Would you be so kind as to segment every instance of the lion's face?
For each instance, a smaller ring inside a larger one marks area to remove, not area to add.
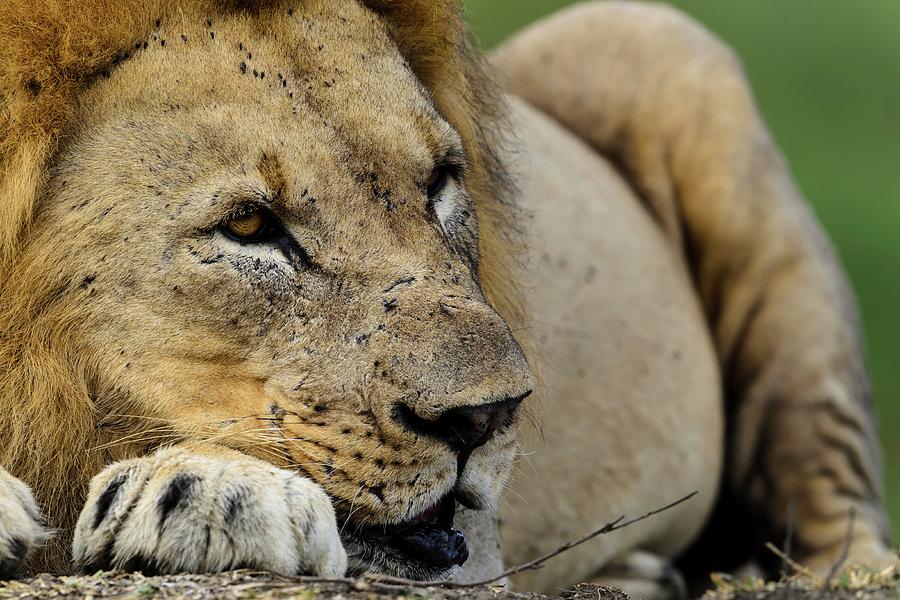
[[[91,87],[78,107],[77,127],[55,158],[31,234],[31,247],[42,247],[71,285],[63,292],[73,302],[73,334],[85,348],[100,427],[114,451],[137,454],[162,443],[213,441],[307,474],[333,496],[356,568],[373,568],[405,575],[435,577],[465,557],[459,540],[449,529],[453,496],[471,507],[488,508],[496,502],[513,459],[517,404],[532,388],[526,360],[504,321],[487,303],[478,284],[478,235],[476,209],[466,191],[467,158],[458,135],[439,115],[374,14],[349,1],[341,4],[309,2],[254,23],[248,18],[164,22],[144,46]]]

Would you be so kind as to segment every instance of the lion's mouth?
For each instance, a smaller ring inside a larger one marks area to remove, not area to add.
[[[434,505],[408,521],[399,524],[358,527],[353,533],[353,537],[365,546],[375,546],[383,550],[388,550],[409,563],[422,565],[422,572],[438,572],[447,571],[464,563],[468,557],[468,548],[465,535],[453,527],[456,505],[455,499],[449,493]]]

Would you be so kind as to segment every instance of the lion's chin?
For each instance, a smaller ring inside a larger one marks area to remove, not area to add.
[[[431,580],[445,578],[466,561],[469,553],[465,535],[453,527],[456,503],[452,495],[447,495],[437,503],[414,518],[401,524],[376,526],[354,526],[351,521],[343,538],[349,561],[349,574],[354,575],[371,572],[417,580]]]

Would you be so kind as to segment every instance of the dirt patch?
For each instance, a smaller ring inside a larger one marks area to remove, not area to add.
[[[848,591],[837,591],[831,590],[824,593],[818,590],[798,590],[794,589],[789,592],[785,586],[780,586],[771,590],[763,592],[740,592],[732,596],[732,600],[900,600],[900,587],[893,589],[881,589]]]
[[[265,573],[241,571],[214,575],[187,575],[160,577],[146,577],[140,574],[112,572],[85,576],[54,576],[45,574],[29,579],[0,582],[0,600],[14,599],[167,600],[278,600],[282,599],[313,600],[325,599],[348,600],[628,600],[628,596],[619,590],[591,584],[581,584],[554,596],[506,591],[500,587],[452,588],[410,586],[366,580],[324,580],[308,578],[284,578]],[[704,600],[900,600],[900,580],[888,580],[869,585],[849,585],[837,580],[831,589],[823,590],[808,581],[795,580],[788,583],[766,583],[760,582],[737,585],[724,585],[704,596]]]
[[[495,587],[448,589],[433,587],[415,587],[360,580],[327,581],[304,578],[284,578],[265,573],[247,572],[235,572],[216,575],[188,575],[161,577],[145,577],[139,574],[111,572],[87,576],[61,576],[41,575],[34,578],[0,583],[0,599],[23,598],[149,600],[209,600],[213,599],[236,600],[272,600],[289,598],[304,600],[332,599],[357,600],[547,600],[551,597],[537,594],[514,593]],[[617,590],[594,585],[581,585],[562,593],[558,598],[568,600],[629,600],[625,594]]]

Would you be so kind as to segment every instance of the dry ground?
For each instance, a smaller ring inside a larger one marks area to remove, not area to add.
[[[313,600],[330,598],[348,600],[456,600],[549,600],[549,597],[536,594],[520,594],[508,592],[498,587],[448,589],[387,584],[367,580],[339,581],[314,580],[305,578],[289,579],[263,573],[245,572],[235,572],[212,576],[190,575],[163,577],[145,577],[139,574],[101,573],[87,577],[60,577],[44,575],[31,579],[0,583],[0,600],[19,598],[150,600],[251,600],[267,600],[286,599]],[[558,598],[568,600],[628,600],[627,596],[616,590],[587,584],[563,593]]]
[[[313,600],[330,598],[348,600],[552,600],[547,595],[511,593],[498,587],[451,589],[431,587],[413,587],[367,580],[350,580],[328,581],[304,578],[291,579],[260,573],[243,571],[210,576],[190,575],[163,577],[145,577],[139,574],[104,573],[83,577],[62,577],[43,575],[31,579],[0,583],[0,600],[16,598],[164,600],[184,599],[189,600],[267,600],[286,599]],[[707,595],[705,600],[900,600],[900,579],[894,577],[862,580],[846,574],[831,583],[827,591],[807,580],[795,579],[788,585],[755,581],[735,582],[720,582],[718,590]],[[628,596],[617,590],[586,584],[563,592],[555,598],[562,600],[628,600]]]

